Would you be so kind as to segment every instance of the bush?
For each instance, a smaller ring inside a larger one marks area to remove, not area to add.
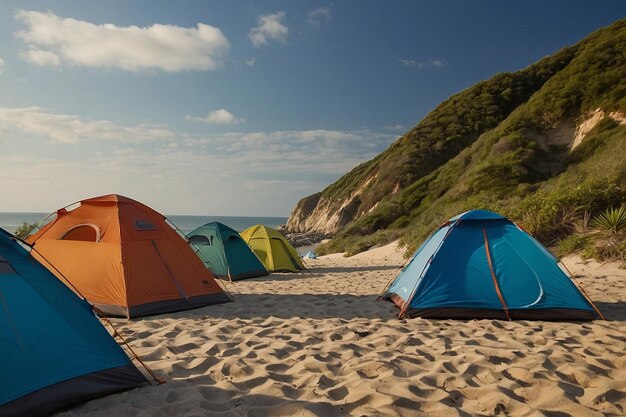
[[[618,241],[616,240],[611,240],[604,242],[596,247],[596,258],[602,261],[626,261],[626,239],[622,239]]]
[[[589,245],[590,239],[588,236],[582,236],[577,234],[573,234],[558,242],[558,243],[554,249],[556,255],[560,257],[583,250]]]
[[[623,205],[617,209],[610,207],[593,219],[593,225],[601,231],[610,235],[615,235],[620,233],[624,230],[626,230],[626,205]]]
[[[37,225],[36,223],[32,224],[30,224],[25,222],[15,230],[14,235],[19,238],[21,239],[25,239],[28,235],[29,232],[34,229]]]

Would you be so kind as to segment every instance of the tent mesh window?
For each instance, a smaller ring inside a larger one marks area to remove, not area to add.
[[[135,220],[135,229],[138,231],[151,231],[158,230],[158,227],[147,220],[146,220],[139,219]]]
[[[60,238],[62,240],[72,240],[79,241],[98,242],[100,239],[100,231],[97,225],[91,224],[79,224],[67,230]]]
[[[212,238],[211,241],[205,236],[197,235],[190,237],[189,240],[192,244],[204,245],[211,246],[212,244]]]

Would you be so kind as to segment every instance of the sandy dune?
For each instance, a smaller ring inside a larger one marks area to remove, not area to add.
[[[337,416],[418,415],[441,416],[509,415],[516,416],[593,416],[626,415],[626,271],[570,257],[566,262],[611,321],[586,323],[514,322],[491,320],[462,321],[413,319],[397,320],[393,304],[375,301],[375,297],[403,261],[394,244],[350,258],[333,255],[308,262],[312,269],[298,274],[279,274],[235,283],[241,294],[235,294],[235,303],[126,322],[118,319],[115,323],[153,370],[168,381],[165,385],[144,387],[84,403],[59,415],[68,416]]]

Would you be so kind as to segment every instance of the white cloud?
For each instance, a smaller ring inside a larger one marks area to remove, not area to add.
[[[86,197],[115,192],[143,201],[164,213],[178,214],[183,213],[238,215],[286,215],[299,198],[320,190],[349,170],[385,149],[398,135],[367,130],[341,131],[326,129],[242,132],[203,135],[170,130],[167,126],[134,125],[126,126],[109,121],[83,119],[75,115],[58,114],[36,107],[0,109],[0,194],[14,196],[4,204],[4,210],[52,210]],[[197,194],[197,189],[221,191]]]
[[[282,23],[283,17],[284,19],[287,14],[283,11],[272,14],[262,15],[257,18],[258,25],[250,30],[249,37],[255,47],[259,47],[266,44],[271,40],[285,42],[288,34],[288,27]]]
[[[109,69],[121,69],[131,71],[137,71],[155,69],[171,72],[187,70],[212,70],[222,65],[223,58],[229,49],[229,42],[219,28],[200,23],[195,27],[186,28],[173,25],[155,24],[148,27],[129,26],[121,27],[111,24],[98,25],[88,22],[71,18],[63,18],[50,13],[20,10],[15,17],[26,25],[26,29],[14,34],[26,43],[27,49],[20,52],[21,56],[35,64],[43,66],[53,66],[70,65]]]
[[[40,66],[57,67],[61,66],[61,60],[59,56],[55,53],[50,51],[38,49],[29,49],[31,50],[20,51],[20,56],[25,59]]]
[[[273,169],[274,166],[280,167],[276,172],[277,177],[284,173],[293,173],[288,178],[308,170],[331,175],[344,173],[359,163],[374,156],[386,148],[398,135],[378,133],[368,130],[352,131],[348,132],[322,129],[293,131],[253,132],[247,133],[233,132],[196,138],[186,138],[184,142],[188,147],[206,147],[226,156],[228,160],[246,157],[246,162],[241,161],[249,168],[256,163],[259,170]]]
[[[400,124],[395,124],[397,125],[387,125],[383,127],[383,129],[388,130],[404,130],[405,128],[405,126]]]
[[[4,59],[3,61],[0,57],[0,75],[1,75],[5,64]]]
[[[43,136],[55,143],[75,144],[84,141],[96,141],[101,140],[134,143],[141,143],[171,139],[176,135],[161,126],[143,124],[131,127],[118,125],[110,121],[102,120],[82,120],[78,116],[54,113],[39,107],[27,107],[25,108],[0,108],[0,130],[7,132],[14,132],[14,134],[4,136],[17,136],[21,133],[31,134]]]
[[[432,60],[428,62],[431,66],[436,67],[441,67],[445,65],[445,62],[441,60]]]
[[[252,58],[245,60],[244,61],[245,64],[250,67],[254,66],[256,62],[256,58],[252,57]]]
[[[319,25],[323,23],[328,22],[331,18],[330,7],[321,7],[307,13],[307,19],[310,24],[315,25]]]
[[[386,133],[379,133],[368,130],[344,131],[322,129],[261,132],[229,132],[220,134],[200,135],[172,131],[167,126],[143,124],[128,126],[105,120],[86,120],[74,115],[55,113],[40,107],[0,108],[0,131],[4,132],[3,136],[10,142],[32,136],[46,138],[49,143],[62,144],[98,144],[114,146],[124,144],[125,153],[135,145],[150,144],[159,145],[159,149],[170,149],[182,147],[193,148],[203,147],[212,151],[233,154],[249,154],[257,159],[286,161],[285,155],[299,155],[296,160],[307,159],[319,162],[339,163],[352,157],[359,159],[371,155],[373,149],[383,150],[397,135]],[[200,121],[222,122],[239,120],[224,108],[210,113]],[[286,152],[280,154],[274,151]]]
[[[414,60],[406,59],[399,59],[398,61],[404,65],[407,66],[417,66],[418,64],[418,62]]]
[[[245,122],[244,118],[238,118],[228,111],[222,108],[222,109],[215,110],[208,113],[207,116],[203,117],[183,116],[185,120],[192,121],[200,122],[210,124],[236,124]]]
[[[419,62],[415,60],[409,59],[397,59],[401,64],[408,67],[414,67],[420,69],[429,67],[433,67],[437,68],[445,66],[445,61],[437,59],[435,60],[431,60]]]

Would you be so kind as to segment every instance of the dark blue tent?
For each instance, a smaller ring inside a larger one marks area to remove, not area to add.
[[[420,246],[411,259],[381,297],[394,301],[401,309],[399,317],[466,318],[488,318],[554,320],[591,320],[599,317],[589,300],[585,298],[559,266],[556,258],[531,236],[506,218],[493,212],[482,210],[473,210],[454,217],[440,227]]]
[[[75,295],[71,290],[31,256],[12,235],[0,228],[0,416],[42,416],[74,403],[130,388],[147,381],[137,369],[95,316],[89,304]]]

